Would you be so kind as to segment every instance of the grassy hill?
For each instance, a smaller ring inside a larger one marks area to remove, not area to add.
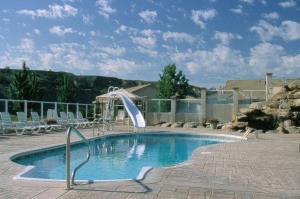
[[[76,87],[74,95],[76,96],[76,102],[85,103],[89,103],[96,99],[94,97],[100,94],[106,93],[109,86],[116,86],[122,88],[126,88],[146,84],[150,83],[155,84],[157,82],[150,82],[139,80],[125,80],[111,77],[97,76],[83,76],[75,75],[70,73],[62,72],[45,71],[35,70],[31,70],[35,72],[40,83],[41,89],[41,100],[48,101],[57,101],[57,89],[60,80],[64,74],[68,74],[73,76],[75,85]],[[0,99],[6,98],[10,98],[9,86],[14,78],[15,73],[19,70],[4,68],[6,69],[0,69]]]

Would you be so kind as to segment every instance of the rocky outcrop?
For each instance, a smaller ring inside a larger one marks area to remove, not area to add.
[[[268,132],[289,133],[300,133],[300,80],[295,80],[285,87],[277,88],[272,97],[266,102],[259,102],[253,103],[247,108],[242,108],[233,121],[223,126],[223,129],[233,129],[231,130],[245,129],[249,127],[256,129],[263,130]]]

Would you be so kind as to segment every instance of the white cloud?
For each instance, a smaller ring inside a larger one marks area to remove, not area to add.
[[[239,1],[245,3],[249,4],[253,4],[254,2],[254,0],[241,0]]]
[[[230,9],[230,11],[235,13],[238,14],[242,15],[243,13],[243,9],[242,5],[239,5],[235,8]]]
[[[125,54],[126,50],[124,47],[114,46],[116,47],[101,47],[100,49],[104,52],[111,55],[116,56],[121,56]]]
[[[28,38],[25,38],[21,39],[21,40],[19,48],[22,50],[31,52],[35,49],[34,48],[35,45],[33,40]]]
[[[280,6],[284,8],[286,8],[295,7],[297,4],[298,3],[294,0],[286,0],[288,1],[283,1],[279,3]]]
[[[261,75],[271,71],[275,69],[273,68],[280,67],[282,64],[282,56],[284,55],[284,51],[283,47],[269,43],[262,43],[250,49],[249,65],[254,73],[257,75]]]
[[[97,0],[96,3],[97,7],[98,5],[99,10],[100,11],[98,11],[100,15],[104,16],[105,18],[109,18],[111,14],[112,14],[117,11],[115,10],[117,9],[113,9],[110,4],[110,1],[108,0]]]
[[[137,63],[133,61],[125,59],[107,59],[100,63],[100,67],[101,66],[100,70],[104,75],[122,76],[130,74],[134,72],[138,67]]]
[[[271,12],[267,14],[263,14],[262,16],[266,19],[271,20],[279,19],[280,17],[278,13],[276,12]]]
[[[10,19],[8,18],[2,18],[2,21],[6,23],[10,22]]]
[[[195,39],[192,35],[182,32],[173,32],[167,31],[169,32],[164,32],[163,35],[163,39],[166,40],[172,40],[176,42],[183,42],[192,43],[196,40]]]
[[[37,35],[40,35],[40,30],[38,29],[34,29],[34,33]]]
[[[93,17],[90,15],[82,15],[82,19],[85,24],[92,24]]]
[[[225,32],[216,31],[213,38],[216,40],[218,40],[221,44],[225,45],[229,45],[230,41],[234,39],[242,39],[242,35],[241,37],[240,35],[231,33]]]
[[[48,6],[48,9],[43,9],[31,10],[25,9],[17,11],[18,14],[28,15],[34,18],[34,17],[38,17],[53,18],[53,19],[58,18],[64,18],[70,16],[76,16],[78,11],[78,9],[67,4],[66,4],[62,6],[57,4],[53,4]]]
[[[195,24],[201,27],[201,28],[205,28],[205,22],[209,20],[211,20],[217,15],[217,11],[214,9],[209,9],[205,10],[192,10],[192,13],[191,18]]]
[[[133,42],[134,43],[139,45],[145,48],[151,48],[151,49],[156,47],[156,45],[157,39],[154,37],[131,37],[131,39]]]
[[[269,41],[273,39],[275,37],[280,37],[285,40],[287,41],[300,39],[300,23],[299,23],[292,21],[283,21],[280,26],[274,26],[271,24],[261,19],[257,25],[250,28],[250,31],[255,32],[259,35],[262,41]]]
[[[62,26],[54,26],[50,28],[49,31],[50,33],[60,36],[64,36],[64,35],[69,33],[73,33],[77,32],[75,31],[71,28],[66,28]]]
[[[151,24],[149,23],[154,23],[156,20],[158,15],[156,11],[145,10],[138,13],[138,14],[146,23]]]
[[[154,50],[142,47],[143,46],[138,46],[137,48],[138,52],[145,54],[151,57],[157,57],[158,56],[158,52]]]

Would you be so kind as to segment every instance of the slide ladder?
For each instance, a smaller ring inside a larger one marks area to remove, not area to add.
[[[103,132],[106,125],[107,127],[111,126],[112,128],[112,122],[114,114],[114,102],[116,97],[118,97],[121,99],[124,106],[135,128],[145,128],[146,124],[143,115],[131,99],[123,92],[117,87],[112,87],[112,86],[108,88],[108,96],[107,100],[105,113],[103,119]]]

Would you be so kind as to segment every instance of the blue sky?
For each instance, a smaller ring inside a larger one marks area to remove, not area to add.
[[[77,74],[111,76],[128,79],[158,80],[159,74],[164,66],[170,63],[175,63],[179,69],[183,71],[192,84],[200,86],[215,86],[224,84],[227,79],[259,79],[264,78],[266,72],[272,72],[277,76],[300,77],[300,1],[296,0],[166,0],[162,1],[154,0],[84,0],[28,0],[24,1],[16,0],[0,1],[0,67],[20,68],[23,59],[31,69],[35,69],[71,72]]]

